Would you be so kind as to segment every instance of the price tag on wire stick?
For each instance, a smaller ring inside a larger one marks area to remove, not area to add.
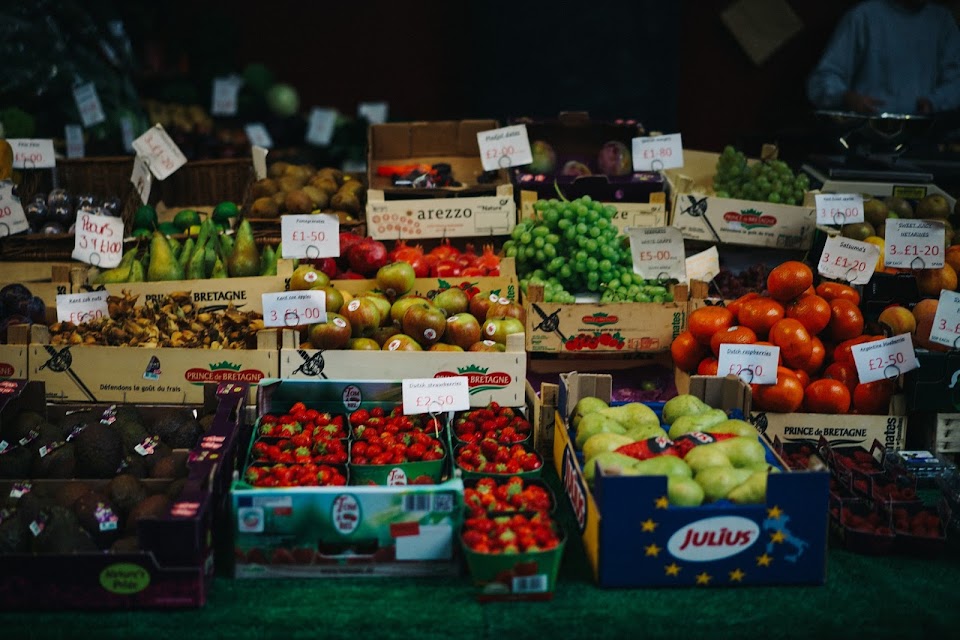
[[[869,243],[836,236],[832,236],[826,240],[817,269],[818,273],[828,278],[841,280],[854,284],[868,284],[874,272],[879,258],[880,250],[876,245]]]
[[[945,228],[943,222],[928,220],[904,219],[888,218],[885,224],[884,265],[890,267],[922,269],[942,268],[944,264]]]
[[[630,239],[631,250],[633,257],[633,271],[646,279],[667,279],[674,278],[680,281],[686,281],[686,260],[682,232],[676,227],[653,227],[649,228],[629,227],[626,231]]]
[[[52,168],[56,166],[54,146],[52,139],[7,139],[13,151],[13,167],[19,169],[29,169]]]
[[[686,259],[685,263],[686,275],[689,280],[697,280],[705,282],[710,282],[716,277],[720,270],[719,261],[719,255],[716,246],[713,246],[708,249],[693,255]]]
[[[144,158],[138,155],[134,158],[133,168],[130,180],[141,199],[144,204],[148,203],[149,198],[152,186],[152,175],[150,172],[148,164]]]
[[[894,379],[903,374],[920,366],[913,347],[911,334],[905,333],[879,341],[863,343],[852,347],[852,353],[860,382],[865,383],[885,379]]]
[[[91,81],[74,87],[73,91],[74,99],[83,125],[86,129],[105,121],[106,117],[95,86]]]
[[[684,166],[681,133],[663,135],[648,137],[638,137],[632,139],[632,147],[633,167],[635,171],[658,171],[673,168],[680,168]]]
[[[780,348],[776,346],[733,344],[721,344],[718,360],[718,375],[725,375],[731,374],[739,376],[747,384],[775,384],[777,380],[777,370]]]
[[[163,180],[183,166],[187,161],[186,157],[160,124],[156,124],[139,137],[133,141],[132,146],[136,154],[145,158],[153,175],[159,180]]]
[[[65,125],[66,156],[70,159],[84,157],[85,153],[85,146],[82,127],[78,125]]]
[[[77,324],[103,318],[108,316],[107,296],[109,295],[106,290],[93,292],[85,292],[73,294],[57,294],[56,299],[56,305],[58,322],[69,322]]]
[[[325,146],[330,144],[334,133],[337,115],[336,109],[330,108],[321,108],[315,107],[311,111],[309,116],[307,130],[305,136],[306,142],[318,146]]]
[[[72,258],[98,267],[109,268],[118,266],[121,260],[123,247],[124,224],[121,218],[96,214],[82,210],[77,215],[75,226],[75,244],[72,254]]]
[[[281,215],[281,226],[282,258],[312,258],[336,257],[340,255],[339,234],[339,217],[334,214],[309,214],[305,215]]]
[[[930,334],[930,341],[956,349],[960,348],[960,293],[942,289]]]
[[[256,179],[261,180],[267,178],[267,163],[266,161],[269,150],[261,146],[253,145],[251,149],[252,162]]]
[[[817,224],[832,225],[842,225],[856,223],[861,223],[865,221],[864,214],[863,200],[860,194],[850,193],[842,194],[815,194],[815,203],[817,214]]]
[[[211,114],[219,116],[231,116],[237,114],[238,104],[238,93],[243,81],[237,76],[222,77],[214,78],[212,88],[212,93]]]
[[[358,117],[363,117],[371,124],[382,124],[387,121],[389,112],[389,103],[384,101],[376,102],[362,102],[358,104],[357,111]]]
[[[13,183],[10,181],[2,181],[0,184],[0,237],[3,237],[29,230],[29,224],[27,220],[21,203],[19,199],[13,195]]]
[[[262,302],[264,322],[265,327],[293,327],[327,321],[325,298],[325,292],[321,290],[304,290],[276,293],[262,293]]]
[[[251,145],[271,149],[273,146],[273,140],[265,126],[261,123],[250,123],[244,126],[244,130]]]
[[[447,377],[416,379],[402,379],[402,392],[403,414],[410,415],[428,413],[438,413],[448,411],[465,411],[470,409],[469,388],[467,376],[451,376]]]
[[[492,171],[529,164],[533,162],[533,158],[527,130],[525,125],[514,125],[506,127],[477,133],[477,137],[482,165],[485,171]]]

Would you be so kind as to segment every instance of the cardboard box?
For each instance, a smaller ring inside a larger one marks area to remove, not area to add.
[[[575,405],[574,399],[596,392],[597,379],[587,381],[582,389],[579,374],[572,373],[564,377],[561,405],[556,418],[553,457],[572,508],[596,582],[603,587],[727,586],[789,584],[822,585],[826,574],[826,542],[829,474],[825,472],[786,472],[770,474],[765,505],[739,505],[719,503],[697,507],[675,507],[667,505],[665,476],[614,476],[598,473],[593,490],[588,489],[564,416],[568,416]],[[740,402],[749,397],[749,389],[733,377],[697,382],[694,390],[708,403],[712,401]],[[739,409],[749,411],[749,406],[740,404]]]
[[[498,185],[493,195],[406,200],[389,200],[384,190],[370,190],[367,195],[367,229],[369,236],[379,240],[388,240],[445,237],[471,237],[509,234],[517,224],[517,213],[513,187],[509,185]]]
[[[952,212],[957,199],[933,183],[912,183],[898,184],[894,182],[874,182],[870,181],[834,179],[827,175],[823,175],[821,193],[861,193],[880,198],[891,196],[899,197],[909,201],[914,208],[917,202],[925,196],[935,194],[942,195],[947,201]]]
[[[0,345],[0,379],[14,378],[15,379],[26,379],[28,370],[27,367],[27,353],[28,349],[26,345],[14,344]]]

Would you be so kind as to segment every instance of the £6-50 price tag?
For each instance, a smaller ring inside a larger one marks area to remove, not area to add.
[[[307,290],[276,293],[262,293],[262,300],[264,323],[265,327],[293,327],[327,321],[325,298],[325,292],[321,290]]]
[[[477,135],[482,165],[485,171],[492,171],[529,164],[533,162],[532,152],[526,126],[521,124],[480,132]]]
[[[635,171],[658,171],[666,169],[684,167],[681,133],[657,136],[632,138],[633,167]]]
[[[57,294],[56,299],[56,305],[58,322],[67,322],[78,324],[103,318],[108,316],[108,309],[107,300],[108,292],[104,290],[95,292],[85,292],[73,294]]]
[[[143,156],[147,160],[150,170],[158,180],[163,180],[183,166],[187,161],[186,157],[159,123],[133,141],[132,146],[138,156]]]
[[[681,281],[686,281],[686,260],[682,232],[676,227],[656,227],[646,228],[630,227],[625,230],[629,236],[633,260],[634,272],[646,279],[660,279],[675,278]]]
[[[907,333],[874,342],[869,342],[853,346],[851,350],[853,355],[860,382],[865,383],[885,379],[893,379],[906,372],[919,367],[913,346],[911,334]]]
[[[885,226],[884,265],[890,267],[921,269],[943,268],[944,263],[945,228],[943,223],[938,221],[907,219],[892,219],[887,219]]]
[[[815,204],[817,212],[817,224],[834,225],[840,225],[865,222],[864,214],[863,201],[861,194],[848,193],[842,194],[815,194]]]
[[[960,347],[960,293],[942,289],[930,334],[930,341],[956,349]]]
[[[21,203],[19,199],[13,195],[13,183],[10,181],[2,181],[0,184],[0,237],[6,236],[22,232],[29,229],[29,224],[27,220]]]
[[[72,254],[72,258],[95,266],[110,268],[118,266],[122,257],[124,227],[122,218],[98,215],[91,212],[80,210],[78,214],[75,226],[75,244]]]
[[[725,375],[731,374],[739,376],[747,384],[775,384],[777,380],[777,370],[780,348],[776,346],[730,344],[721,344],[718,360],[718,375]]]
[[[402,380],[402,394],[403,414],[409,415],[450,411],[465,411],[470,409],[468,378],[464,376],[452,376],[448,377]]]
[[[865,284],[869,282],[875,270],[879,256],[880,249],[876,245],[869,243],[837,236],[833,236],[826,239],[818,266],[818,272],[825,277],[847,281],[851,284]]]
[[[23,169],[52,168],[56,165],[54,148],[52,139],[7,139],[13,151],[13,168]]]
[[[336,257],[340,255],[339,236],[339,217],[334,214],[309,214],[305,215],[281,215],[281,224],[282,258],[313,258]]]

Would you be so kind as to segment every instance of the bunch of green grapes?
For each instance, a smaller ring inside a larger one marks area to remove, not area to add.
[[[600,298],[600,303],[617,302],[672,302],[674,298],[672,293],[664,285],[654,282],[645,281],[639,274],[625,272],[613,281],[608,283]]]
[[[535,269],[528,277],[520,279],[520,288],[523,294],[527,296],[529,284],[538,284],[543,286],[544,292],[543,298],[545,302],[553,303],[570,304],[576,301],[575,296],[571,293],[566,291],[555,276],[548,276],[544,269]]]
[[[795,175],[788,165],[780,160],[766,160],[749,165],[744,154],[728,145],[723,151],[717,163],[714,181],[714,189],[718,197],[730,197],[740,199],[797,205],[802,204],[805,192],[810,186],[808,175],[801,173]]]

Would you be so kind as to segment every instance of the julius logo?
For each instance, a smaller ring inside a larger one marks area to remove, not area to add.
[[[723,219],[731,226],[740,227],[745,229],[764,228],[768,228],[777,224],[777,218],[770,215],[764,215],[759,211],[751,209],[747,209],[740,212],[728,212],[724,214]]]
[[[737,516],[719,516],[700,520],[689,524],[676,531],[668,541],[667,550],[674,556],[680,559],[697,562],[705,562],[726,558],[737,554],[754,544],[759,536],[759,526],[751,520]]]
[[[184,379],[194,384],[201,384],[209,382],[237,382],[256,383],[266,376],[263,371],[252,369],[242,369],[240,364],[224,361],[215,363],[211,363],[208,369],[198,368],[191,368],[184,372]]]
[[[600,327],[617,323],[620,320],[618,316],[600,312],[582,317],[582,321],[584,324],[593,325]]]
[[[349,534],[356,530],[360,522],[360,506],[358,501],[350,494],[340,494],[334,500],[331,509],[331,519],[337,531],[344,535]]]
[[[507,387],[512,380],[512,376],[504,372],[496,372],[488,373],[488,368],[483,368],[476,365],[470,365],[466,367],[457,367],[457,372],[449,371],[440,371],[435,374],[433,378],[438,378],[460,376],[466,376],[468,380],[469,393],[473,394],[485,391],[500,389]]]

